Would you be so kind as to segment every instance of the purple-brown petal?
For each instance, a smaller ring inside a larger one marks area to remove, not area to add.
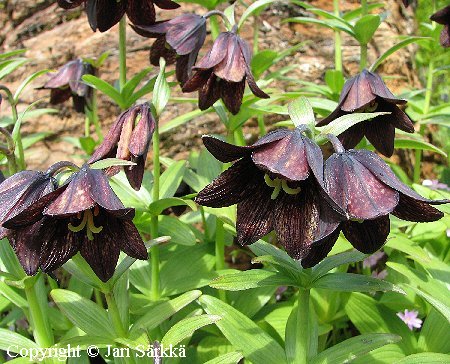
[[[231,82],[240,82],[244,79],[246,72],[246,63],[240,46],[238,40],[238,36],[234,35],[229,36],[227,44],[225,46],[227,50],[224,50],[225,56],[220,63],[217,64],[214,68],[214,72],[217,76],[226,81]]]
[[[212,106],[220,97],[220,86],[221,80],[217,79],[214,73],[211,73],[206,83],[200,88],[199,93],[199,106],[200,110],[205,110]]]
[[[332,249],[335,243],[339,236],[341,229],[336,228],[331,234],[319,241],[312,244],[309,252],[300,262],[303,268],[310,268],[314,266],[324,259],[329,253]]]
[[[364,70],[355,77],[348,91],[345,95],[345,99],[343,101],[340,105],[340,110],[347,112],[353,112],[364,107],[374,101],[376,97],[373,93],[371,88],[369,76],[368,77],[369,71]]]
[[[186,93],[196,91],[204,87],[208,82],[208,81],[212,75],[212,71],[211,70],[208,70],[204,71],[198,71],[193,74],[185,83],[182,87],[182,91]]]
[[[36,237],[40,227],[40,221],[30,226],[14,230],[9,239],[18,259],[26,274],[30,275],[34,275],[37,271],[39,267],[41,247],[41,242]]]
[[[171,10],[179,8],[180,6],[179,4],[170,0],[151,0],[153,3],[161,9],[167,10]]]
[[[381,248],[385,243],[390,231],[390,225],[389,216],[385,215],[372,220],[366,220],[361,223],[359,222],[347,221],[342,224],[342,231],[349,242],[359,251],[366,254],[372,254]]]
[[[375,120],[374,118],[373,121],[380,120],[384,120],[389,122],[396,128],[409,133],[414,133],[414,126],[411,120],[399,107],[394,104],[380,100],[379,101],[379,105],[376,111],[389,112],[392,114],[378,116]]]
[[[435,22],[440,24],[445,25],[450,23],[450,5],[442,9],[441,9],[432,15],[430,16],[430,20],[435,21]]]
[[[170,26],[166,34],[166,42],[174,49],[175,49],[178,55],[187,55],[202,46],[206,37],[206,20],[204,17],[194,14],[185,14],[170,20]]]
[[[153,4],[154,0],[139,0],[141,1],[133,0],[128,0],[126,7],[126,13],[131,23],[138,25],[150,25],[155,23],[155,9]]]
[[[414,198],[409,197],[403,194],[400,194],[400,199],[399,203],[395,209],[392,213],[395,216],[403,220],[418,222],[429,222],[436,221],[442,218],[444,215],[442,212],[432,206],[427,202],[418,200]]]
[[[353,219],[372,219],[386,215],[393,211],[398,203],[399,199],[398,193],[384,184],[365,167],[346,153],[334,154],[326,161],[325,168],[325,181],[327,190],[329,194],[338,205]]]
[[[87,0],[86,10],[88,15],[88,19],[91,27],[93,31],[99,30],[100,32],[104,32],[108,30],[113,26],[118,23],[125,13],[126,7],[126,1],[96,0]]]
[[[45,272],[50,272],[60,267],[78,252],[84,237],[84,233],[74,233],[68,229],[68,224],[71,220],[69,218],[56,220],[56,222],[53,218],[46,217],[40,222],[41,226],[38,234],[33,238],[42,244],[40,256],[40,267]]]
[[[135,156],[144,156],[147,154],[152,137],[155,126],[155,121],[151,112],[150,106],[147,104],[142,104],[138,110],[141,117],[139,121],[135,127],[131,135],[131,139],[128,147],[131,153]]]
[[[381,98],[386,101],[396,104],[405,104],[408,102],[405,100],[399,99],[388,89],[386,85],[378,74],[370,72],[367,72],[367,76],[369,80],[369,83],[373,94]]]
[[[237,238],[238,243],[244,246],[255,242],[273,230],[274,200],[271,199],[272,190],[268,186],[264,184],[262,177],[258,188],[255,189],[252,194],[242,201],[237,204],[237,220],[236,222]]]
[[[283,194],[276,199],[274,215],[274,225],[276,234],[279,241],[283,246],[291,257],[295,259],[301,259],[309,253],[311,245],[316,239],[316,231],[318,227],[320,210],[315,189],[309,188],[309,184],[304,187],[300,193],[293,195]]]
[[[79,6],[83,3],[84,0],[58,0],[57,2],[60,7],[64,9],[72,9]]]
[[[214,43],[212,48],[198,63],[194,68],[201,70],[211,69],[221,62],[227,55],[228,38],[232,36],[230,32],[222,32],[217,38]]]
[[[259,148],[252,153],[252,158],[255,164],[261,169],[269,173],[290,181],[298,181],[305,180],[309,175],[309,165],[307,159],[303,137],[297,128],[288,135],[279,141],[268,144]]]
[[[393,155],[394,149],[395,129],[388,118],[378,118],[378,117],[365,122],[365,136],[375,149],[385,156],[390,157]]]
[[[167,64],[174,64],[176,60],[176,51],[166,45],[166,39],[164,35],[157,38],[152,45],[150,51],[150,63],[155,66],[159,66],[159,59],[164,58]]]
[[[449,203],[449,200],[430,200],[421,196],[409,187],[400,181],[385,162],[376,154],[370,151],[362,150],[350,150],[348,153],[363,165],[383,183],[401,193],[414,199],[432,204],[442,204]]]
[[[245,89],[245,79],[239,82],[233,82],[221,81],[220,86],[220,91],[221,97],[227,109],[235,116],[239,111],[241,106],[244,93]]]
[[[212,207],[221,207],[230,206],[252,197],[264,182],[262,173],[257,169],[249,158],[245,158],[233,164],[230,168],[223,172],[207,186],[199,192],[195,200],[200,205]]]
[[[206,148],[215,158],[224,163],[232,162],[245,156],[249,155],[253,149],[252,147],[244,146],[237,146],[226,142],[212,136],[206,135],[202,137],[202,141]]]
[[[145,170],[145,156],[140,156],[138,157],[131,157],[131,161],[137,164],[136,165],[130,166],[125,166],[124,169],[125,174],[130,185],[134,190],[139,191],[141,187]]]
[[[117,227],[122,233],[120,240],[121,245],[120,246],[121,250],[126,254],[136,259],[144,260],[148,259],[148,255],[147,250],[141,237],[138,231],[133,223],[129,220],[121,220]]]
[[[339,135],[338,138],[346,150],[347,149],[350,149],[354,148],[363,138],[365,133],[366,126],[365,128],[365,122],[361,122],[348,129]]]

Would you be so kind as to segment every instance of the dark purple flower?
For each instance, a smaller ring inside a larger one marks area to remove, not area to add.
[[[411,4],[412,4],[413,1],[411,0],[402,0],[403,3],[405,7],[407,7]]]
[[[440,10],[434,14],[430,17],[431,20],[436,22],[436,23],[444,25],[444,27],[440,35],[440,43],[443,47],[447,48],[450,47],[450,5]]]
[[[298,129],[292,130],[280,129],[266,135],[251,146],[243,147],[235,146],[209,136],[204,136],[203,141],[207,149],[219,160],[224,163],[239,160],[197,194],[196,200],[200,205],[212,207],[222,207],[237,204],[237,240],[242,245],[252,244],[274,229],[278,239],[292,258],[300,259],[307,255],[313,242],[335,238],[329,236],[337,227],[342,219],[332,208],[339,209],[323,190],[323,157],[319,147]]]
[[[124,167],[127,178],[133,188],[139,190],[142,182],[147,155],[155,125],[155,121],[152,115],[149,104],[144,103],[133,107],[123,112],[118,118],[109,131],[101,145],[98,147],[87,163],[93,163],[102,159],[115,157],[120,159],[134,162],[137,165]],[[111,167],[108,172],[109,176],[119,172],[119,167]]]
[[[438,220],[443,217],[443,213],[431,206],[450,202],[449,200],[430,200],[421,196],[400,181],[385,162],[375,153],[365,150],[349,150],[345,152],[341,145],[336,152],[325,163],[324,177],[326,190],[331,197],[346,213],[347,221],[341,222],[338,228],[356,249],[367,254],[371,254],[378,250],[385,242],[390,231],[389,213],[401,219],[416,222],[429,222]],[[312,247],[310,255],[302,262],[302,266],[312,266],[316,264],[328,254],[334,245],[334,241],[328,240],[327,244],[317,244]],[[335,144],[339,143],[336,139]]]
[[[126,13],[130,21],[136,25],[150,25],[155,23],[155,5],[162,9],[176,9],[180,5],[170,0],[82,0],[58,0],[59,6],[65,9],[72,9],[85,3],[89,23],[93,31],[99,30],[101,32],[105,32],[120,21],[120,20]]]
[[[250,66],[252,56],[248,44],[236,34],[233,32],[225,32],[220,34],[214,43],[212,48],[198,63],[194,68],[197,72],[183,85],[183,92],[188,92],[199,91],[199,109],[205,110],[212,106],[217,100],[222,99],[228,110],[233,114],[237,114],[241,106],[245,88],[245,81],[247,80],[249,86],[254,95],[261,98],[270,98],[257,85],[251,71]]]
[[[202,16],[194,14],[184,14],[167,21],[160,22],[149,26],[133,26],[133,29],[140,35],[156,39],[151,48],[150,53],[150,61],[152,65],[158,66],[160,57],[163,57],[170,64],[176,62],[176,73],[178,81],[183,85],[187,80],[191,74],[191,70],[195,63],[199,52],[204,43],[206,36],[206,19]]]
[[[50,104],[59,104],[66,101],[72,97],[74,106],[77,112],[84,112],[86,103],[90,100],[91,94],[91,88],[82,82],[82,76],[88,74],[95,74],[95,70],[92,65],[79,59],[66,63],[58,72],[51,75],[51,77],[41,89],[50,89]]]
[[[346,149],[354,148],[365,135],[369,141],[379,152],[388,157],[392,156],[394,148],[395,128],[411,133],[415,132],[411,119],[396,105],[401,105],[406,104],[406,100],[397,99],[388,89],[379,75],[365,70],[363,70],[360,74],[348,80],[344,85],[337,108],[326,118],[320,121],[317,125],[320,126],[326,125],[343,115],[359,112],[390,112],[391,114],[378,116],[371,120],[365,121],[357,124],[342,133],[339,138]]]
[[[56,185],[56,181],[50,174],[37,171],[32,171],[29,170],[16,173],[4,181],[0,185],[0,240],[10,234],[10,231],[2,226],[3,222],[12,218],[19,214],[46,194],[53,191]]]
[[[79,251],[94,271],[102,281],[107,281],[112,276],[120,254],[120,250],[137,259],[147,259],[147,253],[144,243],[132,221],[134,214],[134,209],[125,208],[111,188],[105,174],[100,170],[91,169],[85,164],[80,170],[71,176],[69,182],[52,192],[46,194],[20,213],[3,223],[4,227],[13,230],[12,244],[27,274],[35,274],[39,267],[45,272],[51,272],[65,263]]]

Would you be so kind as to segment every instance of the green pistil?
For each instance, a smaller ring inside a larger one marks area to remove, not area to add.
[[[94,240],[94,238],[93,234],[97,234],[101,232],[104,228],[102,226],[96,227],[94,221],[94,216],[91,210],[88,210],[83,212],[83,218],[81,222],[78,226],[73,226],[70,222],[68,225],[69,230],[75,232],[79,232],[83,230],[86,226],[86,231],[88,239],[90,240]]]
[[[271,199],[274,200],[276,199],[281,191],[282,190],[286,193],[290,195],[294,195],[299,193],[301,192],[301,188],[300,187],[294,188],[289,187],[287,183],[287,181],[277,178],[276,178],[272,180],[266,173],[264,176],[265,183],[270,187],[274,188],[274,189],[271,195]]]
[[[377,107],[378,109],[378,104],[375,100],[368,105],[359,109],[356,110],[356,112],[369,113],[376,111]]]

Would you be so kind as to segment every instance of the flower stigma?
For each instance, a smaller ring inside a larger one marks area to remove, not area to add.
[[[87,236],[89,240],[94,240],[93,234],[98,234],[103,230],[103,226],[96,227],[94,221],[94,216],[98,216],[99,212],[98,206],[95,206],[93,214],[90,209],[83,212],[83,217],[81,223],[77,226],[73,226],[71,222],[68,225],[69,230],[75,232],[80,232],[86,227]],[[81,219],[81,213],[77,213],[77,219]]]
[[[301,188],[300,187],[294,188],[289,187],[286,180],[284,180],[277,178],[271,179],[266,173],[264,176],[265,183],[270,187],[274,188],[274,189],[271,195],[271,199],[274,200],[277,198],[281,190],[290,195],[294,195],[299,193],[301,192]]]

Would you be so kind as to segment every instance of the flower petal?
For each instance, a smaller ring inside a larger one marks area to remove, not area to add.
[[[354,112],[358,109],[362,108],[374,101],[377,97],[373,94],[370,82],[369,73],[367,70],[363,70],[362,72],[355,77],[353,82],[346,95],[345,99],[342,103],[340,107],[341,110],[347,112]]]
[[[179,8],[180,6],[179,4],[170,0],[151,0],[153,3],[161,9],[167,10],[171,10]]]
[[[314,266],[324,259],[329,253],[332,249],[335,243],[339,236],[341,229],[336,228],[332,233],[320,241],[312,244],[309,252],[300,262],[303,268],[310,268]]]
[[[244,246],[255,242],[273,230],[273,216],[274,202],[271,198],[272,191],[262,180],[258,188],[254,189],[253,193],[237,205],[237,220],[236,222],[237,238],[238,243]]]
[[[418,222],[427,222],[436,221],[442,218],[445,215],[440,211],[433,207],[427,202],[418,200],[414,198],[409,197],[403,194],[400,194],[400,199],[399,203],[395,209],[392,213],[395,216],[403,220]]]
[[[212,106],[220,97],[220,84],[222,81],[216,77],[214,73],[211,73],[207,82],[203,85],[199,91],[199,107],[201,110],[205,110]]]
[[[198,63],[194,68],[202,70],[211,69],[221,62],[227,55],[226,49],[227,49],[229,37],[232,37],[231,33],[227,32],[222,32],[217,38],[214,43],[212,48]]]
[[[121,237],[119,238],[121,250],[126,254],[134,258],[144,260],[148,260],[148,255],[147,250],[141,237],[138,231],[132,221],[128,220],[118,220],[118,224],[115,225],[121,233]]]
[[[166,34],[166,42],[174,49],[175,49],[178,55],[185,55],[189,54],[199,47],[199,44],[203,44],[206,37],[206,20],[204,17],[194,14],[184,14],[175,18],[170,21],[170,26]]]
[[[41,248],[41,242],[36,237],[42,222],[38,222],[34,224],[20,229],[14,230],[9,239],[19,261],[27,275],[34,275],[37,271],[39,267]]]
[[[388,89],[386,85],[378,74],[370,72],[367,72],[366,78],[368,78],[371,89],[373,94],[383,99],[383,100],[391,102],[397,104],[405,104],[408,102],[405,100],[399,99]]]
[[[359,251],[366,254],[372,254],[381,248],[385,243],[390,231],[390,225],[389,216],[385,215],[372,220],[366,220],[361,223],[350,221],[344,222],[342,225],[342,230],[345,236],[352,245]]]
[[[184,93],[196,91],[203,87],[207,84],[209,80],[212,75],[212,70],[206,70],[204,71],[198,71],[193,74],[185,83],[182,88],[182,90]]]
[[[309,166],[302,134],[297,128],[283,138],[277,141],[258,148],[252,154],[252,158],[254,162],[260,169],[290,181],[298,181],[305,180],[309,175]]]
[[[126,3],[126,13],[131,23],[138,25],[150,25],[155,23],[155,15],[154,0],[130,0],[126,1],[121,1]]]
[[[403,194],[414,199],[432,204],[442,204],[449,203],[450,201],[445,199],[441,200],[430,200],[421,196],[409,187],[401,182],[396,176],[385,162],[376,154],[370,151],[364,150],[350,150],[348,153],[363,165],[383,183]]]
[[[231,82],[240,82],[244,79],[246,72],[246,63],[240,46],[238,40],[238,35],[233,34],[228,37],[228,41],[226,45],[226,50],[223,51],[226,55],[221,62],[217,64],[214,68],[214,72],[217,76],[226,81]]]
[[[376,120],[384,120],[388,121],[396,128],[409,133],[414,133],[414,126],[411,120],[399,107],[394,104],[380,100],[378,101],[379,105],[376,111],[391,112],[391,114],[387,115],[382,115],[377,117]]]
[[[219,207],[230,206],[240,202],[247,198],[250,198],[260,187],[264,185],[263,174],[256,167],[249,158],[244,158],[234,164],[228,169],[222,173],[208,185],[204,189],[199,192],[195,200],[200,205],[212,207]]]
[[[334,201],[348,214],[349,218],[365,220],[372,219],[389,214],[397,206],[399,199],[398,192],[394,189],[390,188],[383,183],[364,166],[355,159],[348,153],[335,153],[326,161],[325,168],[325,179],[326,189]]]
[[[252,147],[244,146],[238,146],[225,142],[218,138],[208,135],[203,135],[202,138],[203,143],[208,151],[212,154],[215,158],[224,163],[231,162],[250,154],[253,149]]]
[[[157,38],[152,45],[150,51],[150,63],[155,66],[159,66],[159,62],[160,58],[164,58],[167,64],[174,64],[176,60],[176,51],[171,48],[166,46],[166,39],[164,35]]]
[[[394,149],[395,128],[391,123],[389,119],[377,117],[371,120],[370,120],[365,123],[365,135],[369,141],[374,147],[378,151],[382,154],[387,157],[391,157],[393,153]]]
[[[297,259],[301,259],[308,255],[311,245],[315,240],[315,234],[318,227],[319,221],[320,208],[317,199],[317,191],[306,184],[302,191],[296,195],[283,194],[276,199],[274,215],[274,226],[278,240],[292,258]]]
[[[238,82],[234,82],[220,81],[220,91],[221,97],[227,109],[235,116],[239,111],[241,106],[244,93],[245,89],[245,80]]]

